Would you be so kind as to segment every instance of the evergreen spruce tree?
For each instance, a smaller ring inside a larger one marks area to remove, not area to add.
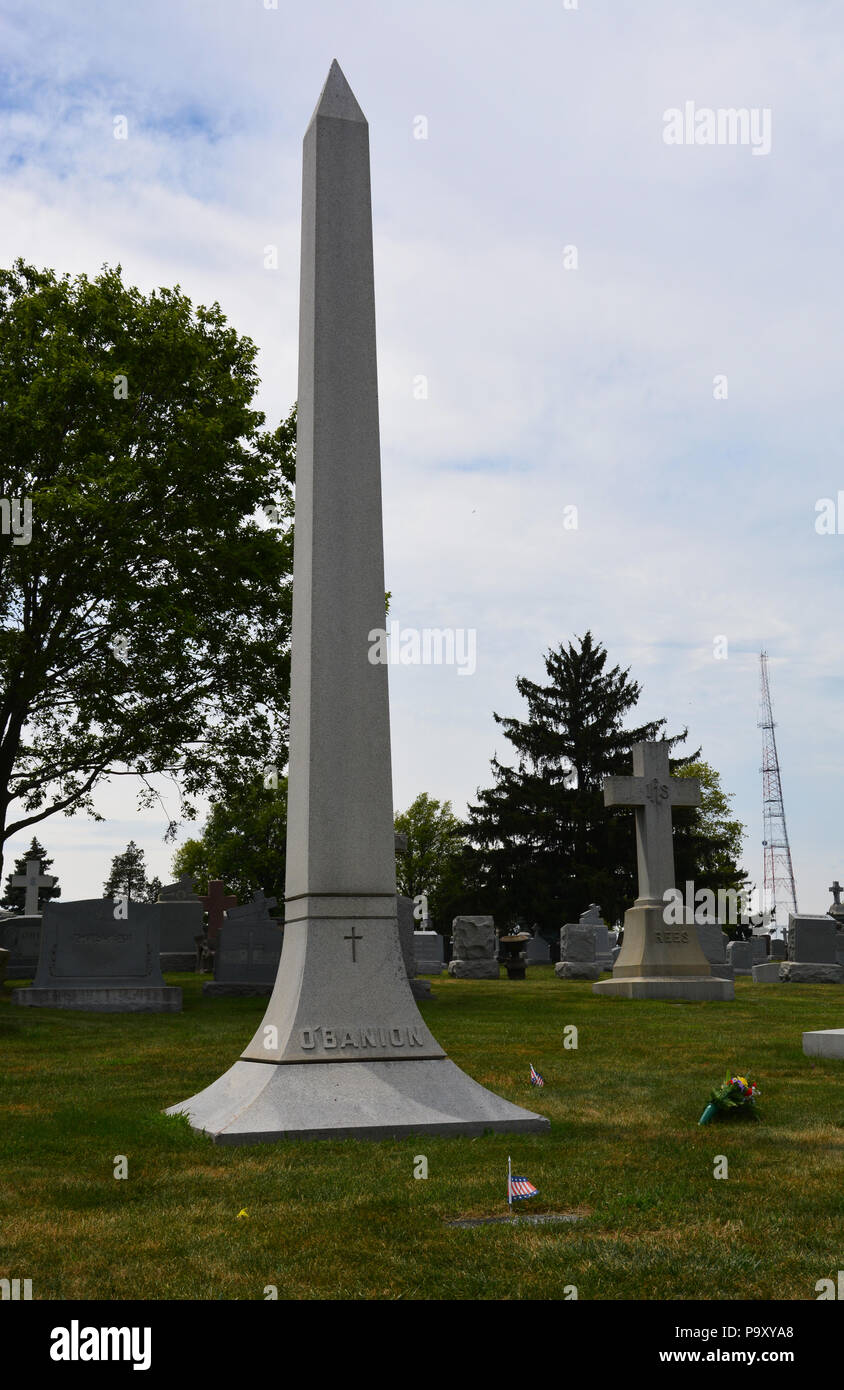
[[[46,851],[37,838],[33,836],[30,846],[24,855],[15,860],[14,866],[6,880],[4,897],[0,901],[0,907],[23,914],[25,907],[25,886],[11,887],[11,878],[26,874],[26,861],[39,860],[39,876],[49,874],[54,860],[46,857]],[[40,904],[49,899],[55,899],[61,897],[61,888],[57,882],[52,888],[44,887],[39,889]]]
[[[138,902],[155,901],[150,896],[151,885],[147,879],[144,850],[133,841],[131,840],[122,854],[114,856],[109,877],[104,885],[103,897],[115,899],[127,896],[131,901]]]
[[[623,722],[640,698],[641,688],[619,665],[607,670],[608,652],[588,632],[576,643],[550,651],[544,659],[549,683],[541,685],[519,676],[515,685],[529,707],[526,721],[493,715],[518,757],[514,768],[492,759],[496,785],[478,793],[478,804],[470,807],[467,835],[474,848],[476,910],[491,911],[502,926],[522,921],[554,943],[564,922],[575,922],[591,901],[599,903],[606,921],[620,920],[637,893],[634,823],[629,811],[603,807],[603,779],[611,775],[630,775],[632,745],[664,738],[665,718],[627,729]],[[693,760],[698,753],[672,761],[672,774]],[[687,737],[686,730],[666,739],[670,750]],[[693,812],[679,808],[673,812],[677,822]]]

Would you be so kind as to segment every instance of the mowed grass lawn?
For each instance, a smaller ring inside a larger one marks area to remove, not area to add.
[[[203,1000],[197,976],[167,976],[185,990],[181,1015],[102,1015],[12,1008],[8,981],[0,1003],[3,1120],[0,1132],[0,1277],[32,1278],[34,1299],[263,1299],[267,1284],[292,1299],[562,1299],[567,1285],[583,1300],[816,1299],[815,1283],[844,1267],[844,1064],[804,1057],[800,1038],[805,1029],[844,1026],[844,989],[820,986],[758,985],[739,979],[734,1003],[676,1004],[597,999],[587,984],[556,981],[551,967],[536,967],[525,982],[437,981],[421,1012],[453,1060],[484,1086],[551,1119],[550,1135],[385,1141],[288,1142],[244,1148],[217,1146],[161,1110],[196,1093],[232,1064],[263,1015],[265,1000]],[[505,1213],[507,1155],[541,1193],[518,1211],[579,1213],[577,1224],[448,1226],[447,1219]],[[753,1075],[762,1089],[758,1121],[697,1124],[710,1090],[729,1068]],[[563,1048],[565,1026],[578,1028],[578,1049]],[[116,1155],[128,1157],[128,1179],[113,1177]],[[543,1090],[528,1085],[531,1061],[546,1079]],[[727,1156],[729,1178],[713,1177],[717,1155]],[[429,1177],[413,1178],[417,1155],[427,1156]]]

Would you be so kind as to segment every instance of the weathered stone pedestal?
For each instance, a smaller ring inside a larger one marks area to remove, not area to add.
[[[612,979],[593,984],[593,993],[611,997],[700,1001],[705,1000],[732,1000],[735,996],[733,980],[713,977],[700,945],[694,925],[666,925],[663,916],[664,903],[637,903],[625,913],[623,945],[614,966]]]

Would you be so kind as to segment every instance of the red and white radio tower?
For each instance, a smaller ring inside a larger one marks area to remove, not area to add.
[[[763,760],[762,769],[763,801],[763,839],[764,861],[762,911],[770,910],[772,919],[781,927],[787,927],[788,912],[797,912],[795,884],[785,816],[780,770],[775,736],[766,651],[760,653],[761,671],[761,683],[759,727],[763,730]]]

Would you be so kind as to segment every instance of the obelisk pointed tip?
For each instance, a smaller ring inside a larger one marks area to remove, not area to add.
[[[338,62],[335,58],[331,64],[328,75],[310,123],[319,117],[326,117],[366,123],[366,119]]]

